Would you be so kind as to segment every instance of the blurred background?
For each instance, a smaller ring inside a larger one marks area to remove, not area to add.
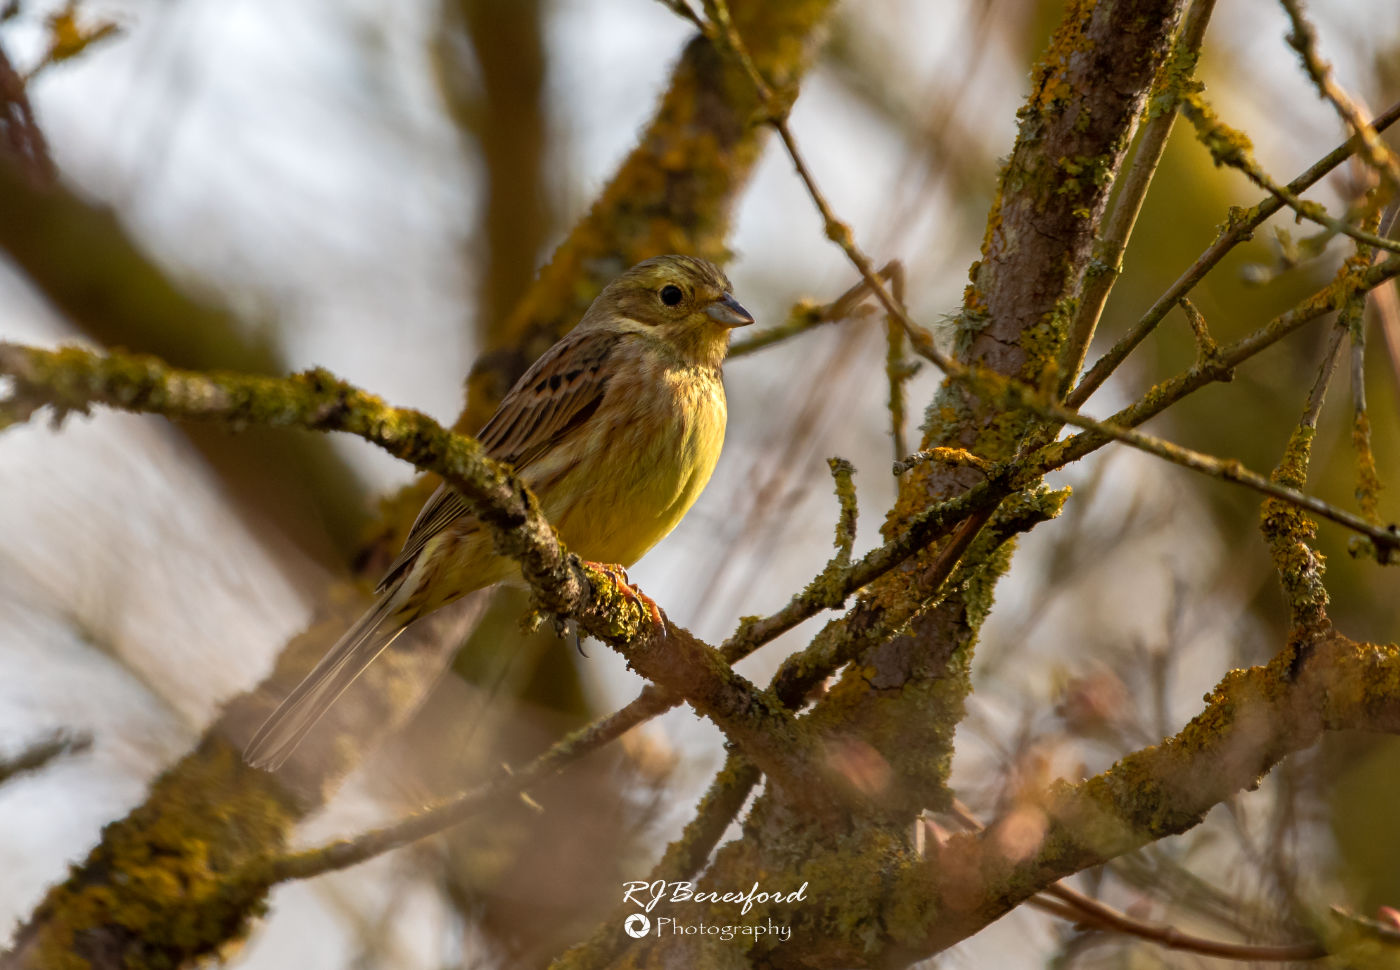
[[[0,41],[21,71],[65,184],[118,219],[163,271],[215,311],[185,326],[127,333],[55,312],[26,270],[0,257],[0,340],[125,346],[187,365],[283,373],[315,365],[451,424],[484,327],[505,314],[632,145],[692,28],[653,0],[86,2],[76,8],[27,0],[10,4]],[[380,499],[411,480],[414,471],[359,441],[175,427],[156,419],[104,413],[11,429],[0,440],[0,755],[61,731],[91,739],[91,747],[0,785],[0,922],[18,921],[235,695],[259,682],[282,645],[317,613],[327,577],[347,575]],[[1060,476],[1076,490],[1064,516],[1024,539],[983,636],[953,779],[962,799],[987,818],[1024,786],[1094,771],[1180,727],[1227,668],[1264,661],[1283,645],[1285,615],[1249,493],[1113,448]],[[277,890],[268,919],[230,963],[246,967],[534,967],[588,931],[678,832],[724,753],[719,733],[681,708],[580,765],[541,800],[563,816],[491,818],[350,871]],[[1062,13],[1061,4],[1028,0],[859,0],[840,6],[791,120],[823,190],[874,258],[903,260],[913,316],[938,330],[957,310],[1032,65]],[[745,615],[775,611],[826,562],[836,513],[825,458],[855,462],[865,551],[895,494],[882,322],[874,315],[824,327],[729,363],[730,437],[716,477],[691,515],[630,576],[678,622],[715,644]],[[1338,904],[1365,914],[1400,901],[1400,841],[1393,837],[1400,741],[1342,736],[1297,757],[1193,831],[1077,882],[1136,914],[1217,936],[1278,939]],[[608,648],[519,632],[524,598],[503,595],[415,723],[383,749],[302,833],[307,844],[363,828],[540,750],[566,729],[628,701],[642,684]],[[1200,74],[1224,120],[1249,132],[1262,164],[1283,182],[1342,140],[1340,124],[1300,71],[1281,8],[1267,0],[1220,3],[1208,35]],[[855,282],[780,150],[771,142],[737,213],[728,275],[761,327],[779,324],[797,299],[829,302]],[[1099,333],[1117,336],[1206,248],[1229,206],[1259,201],[1241,175],[1222,171],[1178,124]],[[1319,363],[1324,328],[1310,328],[1170,412],[1148,430],[1266,471],[1277,461]],[[1234,253],[1192,296],[1222,343],[1255,328],[1329,280],[1348,245],[1300,260],[1292,242],[1311,231],[1285,218]],[[938,961],[949,966],[1208,966],[1208,962],[1080,931],[1023,908]],[[1345,0],[1310,11],[1339,81],[1376,113],[1400,97],[1400,10],[1392,0]],[[1320,526],[1336,625],[1358,639],[1396,640],[1395,574],[1349,558],[1341,530]],[[1400,329],[1392,302],[1373,300],[1367,390],[1382,480],[1400,479]],[[1086,409],[1102,416],[1192,361],[1191,333],[1174,315]],[[1322,417],[1311,489],[1351,508],[1350,385],[1343,369]],[[742,664],[760,682],[814,629],[806,625]],[[1344,166],[1310,195],[1340,210],[1356,196],[1360,173]],[[107,34],[72,59],[47,57],[65,26]],[[925,370],[907,384],[911,442],[936,380]],[[73,259],[103,259],[74,241]],[[1393,489],[1381,514],[1400,518]]]

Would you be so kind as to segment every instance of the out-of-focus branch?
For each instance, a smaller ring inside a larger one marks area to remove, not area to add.
[[[1182,932],[1173,926],[1151,923],[1135,918],[1106,905],[1102,901],[1070,888],[1066,883],[1055,883],[1026,902],[1036,908],[1084,927],[1136,937],[1170,949],[1230,959],[1253,961],[1299,961],[1317,959],[1327,955],[1327,949],[1319,943],[1263,944],[1235,943],[1205,938]],[[986,827],[956,799],[951,814],[969,831],[981,833]]]
[[[905,892],[926,892],[933,900],[977,900],[975,907],[941,906],[922,943],[933,953],[965,938],[1053,882],[1197,825],[1211,808],[1235,793],[1253,788],[1261,777],[1287,755],[1317,743],[1325,732],[1348,730],[1400,733],[1400,649],[1393,645],[1361,644],[1334,633],[1284,651],[1266,666],[1231,672],[1208,698],[1207,707],[1177,735],[1156,746],[1132,753],[1104,773],[1079,784],[1053,787],[1034,807],[1045,829],[1037,844],[1028,847],[1009,832],[1009,820],[998,821],[981,834],[952,836],[923,866],[910,871]]]
[[[968,218],[982,218],[981,204],[992,183],[990,167],[995,152],[989,147],[985,129],[974,119],[965,118],[988,53],[997,50],[998,32],[1014,33],[1016,18],[1023,15],[1014,5],[987,0],[967,6],[977,8],[967,42],[969,55],[958,71],[940,70],[935,91],[917,91],[907,87],[915,67],[899,62],[899,51],[877,39],[876,23],[866,21],[860,8],[845,6],[838,13],[831,40],[822,52],[823,63],[837,82],[908,142],[922,157],[917,162],[927,170],[923,192],[928,193],[942,178],[951,183],[947,195],[962,206]],[[909,215],[919,211],[920,206],[910,206]]]
[[[92,747],[91,735],[58,732],[28,745],[12,757],[0,758],[0,786],[19,775],[38,770],[58,758],[86,751]]]
[[[1307,961],[1320,959],[1328,955],[1328,949],[1321,943],[1307,942],[1275,944],[1239,943],[1210,939],[1183,932],[1173,926],[1139,920],[1062,885],[1047,888],[1044,895],[1064,904],[1068,912],[1059,915],[1078,924],[1099,930],[1127,935],[1153,943],[1166,949],[1239,961],[1278,962]]]
[[[538,257],[550,227],[550,201],[545,179],[548,142],[545,96],[546,65],[543,12],[541,0],[453,0],[442,7],[442,25],[434,40],[435,64],[442,96],[462,132],[477,144],[482,167],[480,199],[482,215],[474,257],[481,292],[475,331],[487,344],[533,280]],[[468,43],[476,70],[468,70],[460,46]],[[467,76],[479,80],[479,89],[465,90]]]
[[[266,337],[253,337],[232,313],[211,300],[193,296],[143,252],[112,212],[88,202],[57,181],[40,185],[21,167],[0,162],[0,249],[49,303],[78,329],[105,344],[156,353],[178,365],[193,368],[228,367],[254,373],[271,373],[284,369],[278,351]],[[292,442],[264,434],[235,437],[192,426],[184,431],[263,540],[274,545],[288,541],[313,559],[338,570],[350,559],[365,518],[366,494],[357,474],[323,441]]]
[[[101,342],[153,352],[187,367],[228,367],[267,374],[283,369],[277,351],[267,339],[250,335],[228,311],[179,287],[137,247],[113,215],[81,199],[62,186],[27,98],[25,83],[0,49],[0,237],[0,248],[69,322]],[[365,495],[356,473],[324,442],[312,441],[295,448],[279,437],[254,435],[234,439],[191,426],[186,434],[263,540],[273,545],[290,542],[305,554],[336,569],[349,559],[365,516]],[[75,28],[62,57],[70,57],[111,31],[83,32]],[[60,27],[53,25],[55,51],[43,63],[58,59]],[[55,16],[74,18],[72,7]]]
[[[634,702],[566,736],[526,766],[415,813],[410,817],[357,836],[270,860],[261,858],[252,863],[253,870],[263,872],[269,883],[308,878],[355,865],[386,852],[391,851],[460,823],[488,809],[521,797],[531,786],[620,737],[623,733],[672,707],[676,702],[659,690],[649,687]]]
[[[38,127],[27,94],[25,80],[13,67],[4,50],[0,47],[0,154],[6,154],[25,172],[33,187],[49,185],[54,181],[56,174],[42,130]]]

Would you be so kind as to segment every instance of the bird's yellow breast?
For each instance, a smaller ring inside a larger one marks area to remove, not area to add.
[[[630,566],[680,522],[709,480],[722,449],[727,415],[723,387],[715,369],[682,366],[650,357],[613,379],[595,416],[578,433],[587,436],[581,449],[559,449],[574,454],[568,466],[546,459],[526,475],[567,547],[587,560]]]

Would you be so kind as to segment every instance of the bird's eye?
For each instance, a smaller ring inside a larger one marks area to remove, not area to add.
[[[666,285],[660,291],[660,300],[667,306],[674,307],[680,303],[684,294],[680,287],[673,285]]]

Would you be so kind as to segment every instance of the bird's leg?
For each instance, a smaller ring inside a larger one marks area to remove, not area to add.
[[[620,565],[594,562],[586,562],[585,564],[607,575],[615,581],[621,594],[626,598],[648,609],[654,626],[664,628],[664,620],[658,604],[651,598],[631,584],[624,567]]]

